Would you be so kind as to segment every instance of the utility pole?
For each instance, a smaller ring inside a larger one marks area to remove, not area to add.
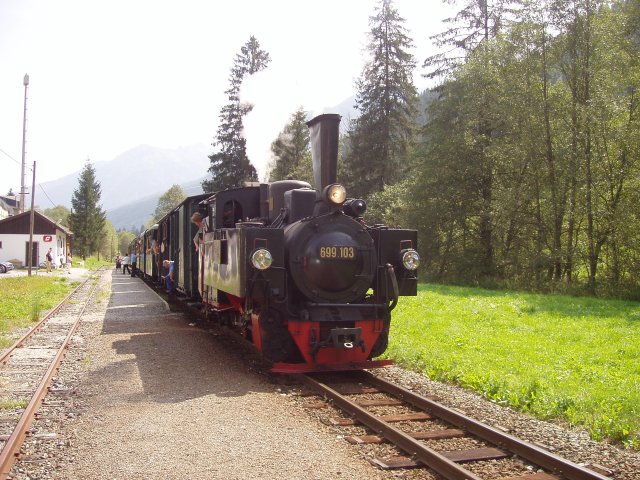
[[[26,129],[27,107],[27,91],[29,83],[29,77],[26,73],[23,80],[24,90],[24,102],[23,125],[22,155],[21,187],[20,196],[20,213],[23,213],[25,209],[25,169],[26,139]]]

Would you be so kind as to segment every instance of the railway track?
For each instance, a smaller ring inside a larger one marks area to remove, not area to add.
[[[383,446],[378,453],[373,454],[372,463],[385,470],[427,468],[447,479],[484,480],[502,479],[517,480],[608,480],[606,476],[560,457],[544,449],[526,442],[444,406],[433,399],[423,397],[362,370],[363,372],[301,375],[301,380],[309,387],[344,412],[345,416],[330,419],[331,424],[356,431],[356,435],[347,430],[345,437],[351,443]],[[328,403],[321,401],[307,404],[308,408],[326,408]]]
[[[97,286],[94,276],[90,276],[0,356],[0,396],[5,412],[0,418],[0,478],[7,478],[15,461],[20,455],[22,446],[30,434],[30,428],[48,392],[60,364]]]

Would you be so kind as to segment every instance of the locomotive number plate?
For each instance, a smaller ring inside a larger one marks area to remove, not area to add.
[[[319,257],[322,259],[345,259],[350,260],[355,259],[356,255],[356,251],[354,247],[348,246],[323,246],[319,248]]]

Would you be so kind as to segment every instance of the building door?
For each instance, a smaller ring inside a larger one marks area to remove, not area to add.
[[[34,241],[32,244],[32,256],[31,254],[32,262],[32,267],[38,268],[39,264],[38,251],[39,253],[39,242]],[[28,265],[29,242],[25,242],[25,267],[29,266]]]

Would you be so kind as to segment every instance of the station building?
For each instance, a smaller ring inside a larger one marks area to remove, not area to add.
[[[51,247],[55,264],[60,266],[60,258],[66,258],[67,252],[71,251],[73,234],[69,229],[59,224],[35,210],[34,217],[32,260],[32,265],[36,267],[46,260],[46,254]],[[28,252],[30,232],[30,210],[26,212],[5,218],[0,220],[0,261],[10,261],[16,268],[28,266]]]

